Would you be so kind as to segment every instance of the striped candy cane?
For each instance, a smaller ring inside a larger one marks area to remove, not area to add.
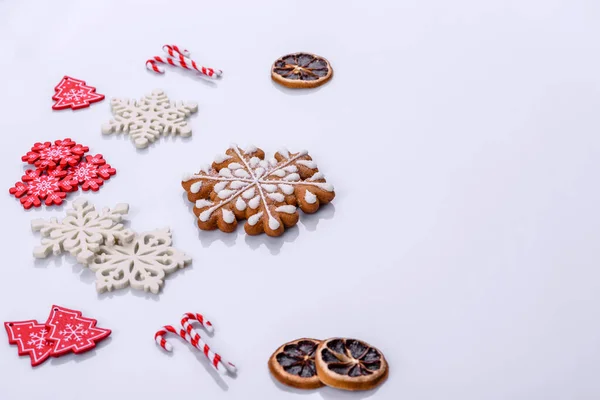
[[[216,78],[222,75],[222,70],[216,70],[202,66],[198,66],[196,62],[188,58],[191,53],[187,50],[180,50],[176,45],[163,45],[163,51],[171,57],[164,57],[156,56],[146,61],[146,68],[157,73],[165,73],[164,69],[157,64],[169,64],[176,67],[181,67],[185,69],[193,69],[205,76]]]
[[[155,333],[155,340],[157,344],[165,350],[169,352],[173,351],[172,345],[163,338],[169,332],[176,334],[183,338],[184,340],[188,340],[185,338],[190,336],[182,329],[177,330],[177,329],[170,325],[166,325],[159,330]]]
[[[191,337],[190,343],[199,350],[202,351],[212,364],[219,370],[219,367],[224,366],[225,370],[233,374],[237,372],[237,367],[233,364],[223,359],[218,353],[214,353],[207,344],[203,341],[198,333],[189,322],[189,320],[197,320],[208,332],[212,332],[214,329],[212,325],[209,321],[204,322],[204,318],[201,314],[185,313],[181,321],[185,333]]]
[[[199,322],[208,333],[213,333],[214,329],[211,322],[205,319],[201,314],[189,313],[185,313],[182,318],[181,323],[183,329],[189,332],[190,328],[192,331],[193,329],[190,324],[190,320]]]

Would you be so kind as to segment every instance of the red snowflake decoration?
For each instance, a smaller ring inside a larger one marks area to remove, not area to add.
[[[20,180],[8,192],[18,198],[25,209],[33,207],[40,207],[43,202],[48,206],[61,204],[69,192],[77,191],[80,186],[85,191],[98,191],[105,181],[116,174],[116,170],[109,165],[101,154],[84,156],[89,147],[78,144],[68,138],[63,140],[58,140],[54,142],[36,143],[28,153],[22,157],[23,161],[33,164],[38,168],[26,170]]]
[[[22,161],[33,164],[38,168],[53,168],[57,166],[64,167],[68,165],[73,166],[79,162],[84,153],[89,152],[89,148],[76,143],[67,137],[65,140],[58,140],[54,142],[36,143],[26,155],[22,156]]]
[[[104,95],[96,93],[94,87],[86,85],[85,81],[65,76],[59,84],[55,88],[56,94],[51,98],[57,102],[51,108],[55,110],[60,110],[68,108],[75,110],[87,107],[92,103],[100,101],[104,99]]]
[[[89,318],[83,317],[81,312],[54,305],[46,324],[49,330],[48,337],[54,344],[52,355],[55,356],[61,355],[69,352],[80,353],[90,350],[96,346],[96,342],[103,340],[111,334],[111,330],[96,327],[97,321]]]
[[[85,161],[74,167],[69,170],[69,174],[66,179],[76,184],[81,185],[82,190],[87,191],[87,190],[98,191],[106,179],[107,181],[111,176],[116,174],[116,170],[106,163],[102,155],[99,154],[94,156],[86,156]]]
[[[29,355],[31,360],[31,365],[36,366],[42,363],[51,355],[54,348],[54,342],[48,340],[48,329],[44,324],[40,324],[33,320],[26,321],[5,322],[5,328],[7,332],[10,344],[16,344],[18,347],[18,355]]]

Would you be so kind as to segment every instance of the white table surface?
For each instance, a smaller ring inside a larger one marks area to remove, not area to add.
[[[548,400],[599,399],[600,201],[598,174],[600,151],[600,7],[595,0],[241,1],[5,1],[0,2],[0,80],[1,182],[6,191],[24,171],[20,158],[34,142],[69,137],[102,154],[119,171],[99,192],[69,195],[66,206],[83,194],[99,207],[130,203],[130,227],[139,232],[167,226],[174,231],[174,245],[193,256],[193,266],[170,276],[159,296],[127,290],[97,295],[92,273],[65,256],[35,262],[30,251],[40,241],[29,226],[31,218],[63,216],[64,206],[26,211],[7,193],[0,198],[3,213],[0,321],[46,319],[52,303],[79,309],[114,333],[90,354],[53,359],[34,369],[0,333],[0,398],[4,400],[48,399],[75,400],[194,398],[209,399],[366,399]],[[338,194],[333,204],[302,220],[280,238],[247,237],[240,226],[236,233],[200,232],[179,182],[183,173],[195,171],[232,143],[255,144],[270,153],[285,145],[291,150],[308,149]],[[388,382],[374,392],[346,393],[331,389],[303,392],[282,387],[271,379],[266,364],[271,352],[284,342],[304,336],[320,338],[343,336],[360,338],[382,349],[392,366]],[[100,125],[110,119],[110,97],[140,97],[156,88],[163,88],[173,100],[197,100],[200,111],[191,119],[193,138],[163,139],[145,151],[137,151],[126,137],[102,137]],[[152,334],[163,324],[176,323],[187,310],[206,314],[217,328],[209,344],[240,366],[238,378],[219,380],[202,357],[176,338],[171,357],[156,347]],[[271,82],[269,68],[277,57],[296,50],[313,52],[330,59],[336,74],[330,83],[313,91],[289,91]],[[171,67],[163,77],[145,70],[144,61],[170,42],[188,48],[198,62],[224,70],[223,80],[213,85]],[[80,112],[51,110],[53,88],[65,74],[85,80],[108,98]]]

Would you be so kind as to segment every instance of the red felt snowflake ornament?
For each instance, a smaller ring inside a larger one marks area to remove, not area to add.
[[[106,179],[107,181],[111,176],[116,174],[116,169],[112,168],[106,161],[100,153],[94,156],[89,155],[85,157],[85,160],[76,166],[69,169],[69,175],[65,179],[69,180],[72,184],[80,184],[83,191],[88,191],[86,190],[98,191]]]
[[[18,355],[29,355],[31,360],[31,365],[36,366],[45,361],[52,353],[55,344],[48,339],[48,329],[44,324],[40,324],[33,320],[26,321],[5,322],[5,328],[7,332],[10,344],[16,344],[18,347]]]
[[[55,88],[56,94],[51,98],[57,102],[51,108],[55,110],[60,110],[68,108],[75,110],[87,107],[92,103],[103,100],[105,96],[95,92],[96,88],[91,86],[86,85],[85,81],[65,76],[59,84]]]
[[[96,327],[97,321],[89,318],[83,317],[81,312],[54,305],[46,324],[49,330],[48,337],[54,344],[52,355],[57,356],[65,354],[71,351],[75,353],[81,353],[90,350],[96,346],[96,343],[106,338],[111,334],[111,330]]]
[[[53,168],[57,166],[62,166],[64,167],[68,165],[73,166],[77,164],[81,158],[90,149],[86,146],[80,145],[68,138],[61,140],[56,140],[53,145],[51,142],[39,143],[35,143],[29,152],[22,157],[22,161],[35,165],[38,168]]]

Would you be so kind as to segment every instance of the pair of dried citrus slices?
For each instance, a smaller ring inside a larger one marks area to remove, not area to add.
[[[389,369],[386,359],[378,349],[360,340],[345,338],[333,338],[322,341],[314,339],[303,338],[286,343],[277,349],[270,358],[268,364],[270,372],[280,383],[300,389],[315,389],[325,385],[339,389],[353,391],[374,389],[387,379]]]

